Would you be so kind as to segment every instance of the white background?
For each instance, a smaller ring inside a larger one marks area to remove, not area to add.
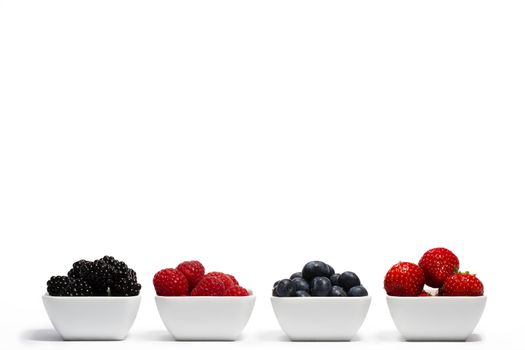
[[[72,261],[111,254],[135,268],[143,285],[143,303],[129,337],[125,342],[95,344],[98,348],[171,347],[206,349],[221,347],[340,348],[472,348],[519,347],[523,322],[523,246],[518,243],[525,230],[525,102],[525,3],[521,1],[436,1],[186,0],[90,0],[82,1],[0,0],[0,186],[1,282],[0,315],[2,343],[19,348],[94,348],[92,343],[59,343],[40,301],[49,275],[66,273]],[[447,246],[459,256],[462,268],[477,273],[485,284],[488,306],[474,335],[467,344],[409,343],[400,341],[386,307],[381,281],[389,266],[401,260],[417,261],[424,251],[435,246]],[[199,259],[211,270],[230,272],[258,295],[257,305],[241,341],[234,343],[172,343],[156,312],[151,278],[156,271],[187,259]],[[324,259],[337,269],[357,271],[373,298],[368,317],[354,343],[288,343],[279,328],[268,300],[274,280],[286,277],[311,259]]]

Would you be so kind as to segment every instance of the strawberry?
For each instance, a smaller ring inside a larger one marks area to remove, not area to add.
[[[400,262],[391,267],[387,273],[384,280],[384,287],[388,295],[395,296],[419,296],[423,290],[425,279],[423,270],[418,265],[407,262]]]
[[[223,282],[218,278],[214,276],[210,276],[209,274],[203,277],[197,284],[190,294],[193,296],[223,296],[226,289]]]
[[[475,274],[469,274],[469,271],[464,273],[457,273],[452,275],[448,277],[440,290],[440,295],[447,296],[482,296],[484,292],[484,288],[482,282],[477,278]]]
[[[419,262],[419,266],[423,269],[425,276],[425,283],[429,286],[435,288],[441,288],[446,279],[459,270],[459,260],[455,254],[446,248],[433,248],[424,253]]]
[[[177,266],[177,270],[181,271],[187,279],[189,284],[189,289],[192,290],[200,279],[204,276],[205,270],[204,266],[198,261],[184,261]]]
[[[205,275],[207,276],[211,276],[215,277],[219,279],[223,282],[225,289],[229,289],[229,288],[234,286],[235,284],[229,276],[221,272],[210,272]]]
[[[157,272],[154,277],[153,282],[157,295],[162,296],[181,296],[188,295],[189,291],[189,286],[188,281],[182,272],[176,269],[168,268]]]
[[[418,296],[423,297],[428,297],[432,295],[428,293],[429,292],[424,291]]]
[[[227,296],[249,296],[249,292],[244,288],[240,286],[236,285],[227,289],[224,295]]]

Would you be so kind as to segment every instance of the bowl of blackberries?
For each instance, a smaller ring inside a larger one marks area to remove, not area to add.
[[[371,299],[357,274],[350,271],[336,273],[332,266],[321,261],[309,261],[300,272],[293,273],[289,278],[279,280],[274,283],[271,301],[275,315],[282,329],[292,341],[350,341],[358,331],[366,317],[370,305]]]
[[[141,286],[137,280],[137,276],[134,270],[128,267],[126,263],[108,255],[94,261],[80,260],[73,264],[67,275],[53,276],[47,281],[47,292],[43,297],[44,306],[51,322],[58,333],[65,340],[121,340],[126,337],[136,317],[140,302],[140,292]]]

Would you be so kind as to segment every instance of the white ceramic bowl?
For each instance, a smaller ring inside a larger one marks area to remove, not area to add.
[[[124,297],[58,297],[46,295],[43,296],[43,302],[50,320],[56,330],[64,340],[121,340],[126,337],[136,317],[140,303],[140,296]]]
[[[296,341],[349,341],[357,332],[361,326],[367,314],[371,301],[371,296],[364,297],[271,297],[272,306],[277,319],[282,329],[291,340]]]
[[[474,297],[397,297],[387,296],[387,301],[391,316],[398,330],[406,340],[413,341],[465,341],[472,333],[479,321],[485,308],[486,300],[486,296]]]
[[[164,324],[167,329],[176,340],[224,340],[229,341],[236,340],[240,335],[247,323],[254,307],[255,299],[255,295],[250,295],[245,297],[233,297],[223,296],[219,297],[197,296],[168,297],[156,296],[157,309]]]

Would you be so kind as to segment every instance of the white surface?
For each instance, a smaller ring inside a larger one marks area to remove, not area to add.
[[[121,340],[125,339],[136,317],[140,304],[141,296],[125,297],[56,297],[45,295],[42,298],[46,311],[52,324],[64,340]]]
[[[96,343],[97,349],[172,348],[334,348],[376,349],[443,348],[441,343],[415,344],[401,341],[389,314],[381,284],[388,267],[401,260],[417,261],[430,247],[445,246],[457,253],[463,269],[478,273],[490,302],[469,344],[444,344],[451,349],[522,348],[522,312],[525,308],[521,239],[525,230],[525,127],[525,64],[525,2],[518,0],[368,1],[257,0],[147,0],[0,0],[0,259],[1,267],[0,310],[1,342],[8,348],[93,349],[93,344],[58,342],[40,300],[48,276],[65,272],[74,260],[112,254],[134,267],[144,287],[139,314],[126,342]],[[252,287],[258,299],[252,315],[239,343],[173,343],[157,313],[151,280],[155,271],[187,259],[200,259],[208,269],[233,273],[244,285]],[[373,298],[369,313],[354,343],[289,343],[274,317],[270,302],[271,285],[313,259],[324,259],[340,271],[356,271]]]
[[[424,298],[414,297],[395,297],[387,296],[387,302],[391,316],[398,330],[405,339],[411,341],[465,341],[472,333],[482,316],[486,304],[487,296],[473,297],[428,297]]]
[[[365,297],[310,297],[306,298],[298,297],[289,298],[275,297],[271,298],[272,306],[277,319],[282,329],[291,340],[296,341],[350,341],[355,335],[365,319],[371,302],[371,296]]]
[[[253,295],[245,297],[167,297],[156,296],[155,300],[159,314],[166,328],[176,340],[224,340],[228,341],[237,340],[248,322],[254,306],[256,297]]]

